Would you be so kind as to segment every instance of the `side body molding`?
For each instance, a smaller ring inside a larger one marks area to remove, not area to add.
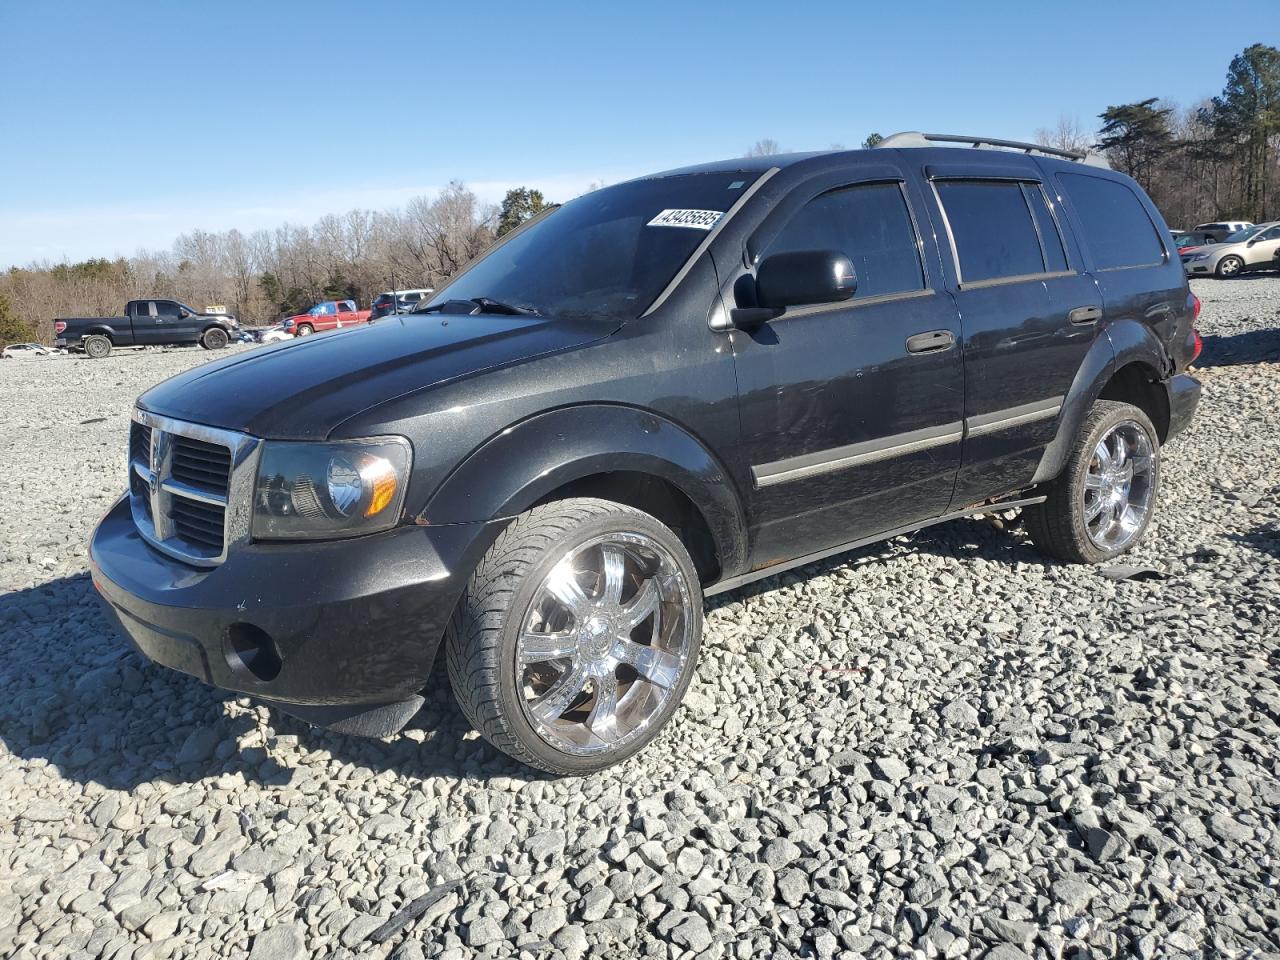
[[[484,521],[514,517],[559,487],[577,479],[610,472],[627,471],[659,477],[683,492],[702,514],[714,540],[722,578],[740,573],[746,562],[746,521],[737,491],[725,467],[695,437],[675,423],[646,410],[621,405],[597,404],[568,407],[542,413],[512,426],[486,441],[451,472],[428,501],[418,521],[430,524]]]
[[[1046,449],[1033,479],[1034,483],[1044,482],[1056,476],[1064,466],[1072,443],[1086,414],[1113,375],[1127,365],[1137,362],[1148,366],[1162,379],[1171,373],[1167,352],[1150,328],[1139,321],[1126,318],[1112,323],[1096,341],[1079,369],[1064,403],[1056,436]]]

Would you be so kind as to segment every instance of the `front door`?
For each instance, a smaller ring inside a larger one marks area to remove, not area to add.
[[[757,330],[733,333],[743,440],[742,457],[749,463],[753,568],[801,556],[939,515],[947,508],[960,459],[963,385],[958,345],[959,323],[954,304],[940,286],[936,268],[927,270],[907,184],[883,163],[874,182],[848,182],[779,206],[748,244],[753,264],[774,253],[817,249],[844,252],[854,264],[858,283],[855,298],[842,303],[795,307]]]

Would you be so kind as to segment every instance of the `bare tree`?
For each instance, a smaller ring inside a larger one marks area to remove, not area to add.
[[[758,140],[752,145],[744,155],[746,157],[758,157],[775,155],[783,152],[779,143],[775,140],[766,138]]]
[[[1078,153],[1087,153],[1096,139],[1096,135],[1086,130],[1076,116],[1064,113],[1059,116],[1056,125],[1051,128],[1039,128],[1035,134],[1035,143],[1055,149]]]

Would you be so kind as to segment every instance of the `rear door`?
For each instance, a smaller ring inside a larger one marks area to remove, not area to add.
[[[141,345],[162,343],[164,334],[163,327],[159,320],[155,301],[147,300],[132,301],[130,320],[133,332],[133,343]]]
[[[875,163],[795,187],[748,241],[747,258],[751,270],[768,254],[827,248],[845,253],[855,265],[859,284],[854,299],[840,303],[793,307],[761,328],[733,334],[744,452],[751,471],[752,564],[756,566],[805,555],[942,514],[948,504],[959,463],[963,385],[958,347],[959,319],[917,225],[918,191],[894,164]],[[750,277],[739,276],[733,286],[737,306],[749,306]]]
[[[1028,486],[1046,446],[1055,437],[1059,412],[1076,373],[1100,330],[1102,299],[1095,283],[1085,274],[1078,254],[1065,243],[1057,198],[1044,190],[1039,169],[1029,159],[1017,164],[1005,159],[986,168],[981,161],[928,167],[933,197],[950,249],[944,258],[949,286],[961,314],[965,378],[964,453],[952,505],[955,510]]]

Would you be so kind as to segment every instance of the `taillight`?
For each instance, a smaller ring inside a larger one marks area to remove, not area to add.
[[[1199,318],[1202,307],[1200,299],[1193,293],[1189,293],[1189,305],[1193,311],[1193,321]]]
[[[1202,353],[1203,345],[1203,341],[1201,336],[1198,331],[1193,328],[1192,332],[1193,336],[1193,348],[1191,357],[1189,363],[1194,363]],[[1197,305],[1198,308],[1198,300]]]
[[[66,322],[62,321],[54,321],[55,333],[60,334],[65,332],[67,326]]]

